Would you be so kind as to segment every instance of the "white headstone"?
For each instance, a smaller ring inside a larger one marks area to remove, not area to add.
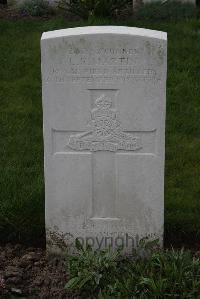
[[[129,251],[136,242],[143,237],[158,238],[162,244],[164,215],[164,174],[165,128],[167,36],[165,32],[136,28],[107,26],[103,27],[90,27],[74,28],[43,33],[41,42],[42,60],[45,168],[46,226],[48,247],[61,246],[66,244],[73,248],[76,237],[84,245],[88,244],[101,249],[110,245],[114,247],[122,245]]]

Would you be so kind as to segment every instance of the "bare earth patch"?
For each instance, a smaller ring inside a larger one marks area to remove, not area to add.
[[[3,247],[0,247],[0,299],[13,298],[42,298],[40,299],[49,298],[80,298],[75,294],[71,294],[65,291],[64,286],[67,281],[67,275],[65,269],[64,261],[55,257],[47,258],[45,250],[37,248],[26,248],[20,245],[11,245],[9,244]]]

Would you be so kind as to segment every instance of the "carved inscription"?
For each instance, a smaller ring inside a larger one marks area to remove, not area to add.
[[[85,68],[77,67],[73,67],[69,70],[65,70],[53,68],[49,76],[46,77],[46,82],[51,82],[62,83],[66,82],[77,83],[83,82],[82,83],[113,83],[113,82],[120,83],[139,81],[159,81],[160,77],[155,70],[151,69],[136,69],[128,67],[128,68],[113,67],[107,68],[100,68],[96,67],[96,68],[89,67]]]
[[[121,83],[140,81],[151,81],[156,82],[160,80],[160,74],[152,67],[152,63],[149,61],[142,60],[143,55],[150,55],[148,47],[140,48],[91,48],[89,49],[80,47],[76,48],[72,45],[67,48],[65,53],[62,58],[62,63],[56,63],[50,67],[45,76],[44,81],[49,82],[63,83],[67,82],[76,83],[114,83],[112,82]],[[56,49],[52,49],[52,51],[56,51]]]
[[[141,141],[141,137],[135,137],[128,133],[124,132],[120,122],[117,116],[117,111],[111,108],[112,104],[112,100],[103,94],[96,99],[95,103],[96,107],[91,111],[91,119],[88,124],[90,128],[90,131],[70,136],[68,144],[69,147],[75,150],[82,151],[86,150],[93,151],[108,151],[115,152],[119,150],[130,151],[134,151],[142,148]]]

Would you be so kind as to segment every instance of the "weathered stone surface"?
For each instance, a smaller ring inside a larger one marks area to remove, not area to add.
[[[114,246],[123,245],[129,249],[140,239],[144,237],[158,237],[162,243],[163,228],[164,176],[166,76],[167,40],[166,33],[139,28],[119,27],[105,26],[107,27],[87,27],[62,30],[44,33],[41,40],[42,56],[43,101],[44,121],[45,177],[47,242],[51,248],[56,244],[60,247],[67,245],[73,247],[75,238],[79,239],[84,245],[89,244],[97,248],[104,248],[110,244]]]

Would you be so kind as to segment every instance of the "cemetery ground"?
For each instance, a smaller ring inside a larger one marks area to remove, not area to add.
[[[1,154],[0,165],[1,174],[0,181],[0,242],[2,246],[0,250],[0,275],[5,268],[12,273],[8,282],[9,294],[5,285],[4,295],[13,298],[20,296],[27,298],[38,298],[38,293],[42,288],[41,298],[79,298],[75,293],[66,295],[63,291],[63,286],[67,280],[63,263],[55,259],[51,262],[46,261],[43,249],[34,249],[29,246],[45,247],[44,210],[43,146],[40,60],[40,39],[42,32],[57,29],[89,25],[120,25],[135,26],[164,31],[168,32],[168,71],[167,94],[166,145],[165,186],[165,246],[190,247],[198,257],[200,241],[200,141],[199,133],[200,129],[199,117],[200,113],[200,60],[199,56],[200,34],[200,20],[194,20],[175,22],[152,22],[132,20],[118,22],[109,20],[93,20],[92,24],[88,22],[70,22],[60,17],[47,20],[20,20],[14,21],[0,20],[0,119]],[[178,257],[171,253],[171,264],[169,263],[169,271],[162,276],[163,282],[167,279],[170,271],[174,275],[169,281],[176,280],[180,271],[184,272],[188,269],[196,284],[190,297],[186,297],[191,285],[185,283],[185,297],[177,298],[199,298],[195,291],[199,290],[199,282],[193,278],[198,277],[199,273],[188,257]],[[146,280],[143,284],[153,289],[149,284],[159,280],[155,275],[155,281]],[[21,245],[2,245],[9,242],[25,244],[25,248]],[[163,298],[151,293],[150,297],[139,298]],[[157,261],[161,264],[163,259],[153,256]],[[180,281],[191,281],[190,279],[181,277]],[[164,290],[159,286],[155,286],[154,290]],[[151,264],[150,271],[156,270]],[[194,260],[199,269],[199,261]],[[128,269],[133,269],[133,265],[128,265]],[[176,273],[170,270],[176,267]],[[0,281],[0,288],[5,283]],[[129,279],[130,285],[134,281]],[[131,298],[123,296],[117,298]],[[30,289],[34,292],[30,295]]]

